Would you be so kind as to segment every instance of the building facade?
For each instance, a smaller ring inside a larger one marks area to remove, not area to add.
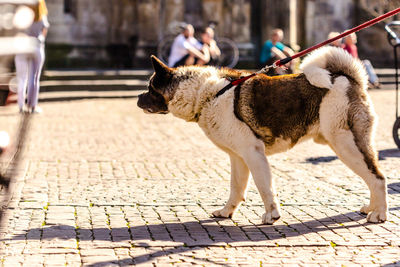
[[[196,29],[207,26],[210,21],[218,22],[216,30],[218,36],[228,37],[234,41],[240,49],[241,63],[243,67],[256,67],[259,50],[263,43],[269,36],[272,29],[278,27],[283,29],[285,33],[284,42],[295,48],[302,49],[324,40],[331,31],[343,31],[373,17],[377,13],[381,13],[391,8],[388,3],[385,10],[380,0],[284,0],[280,1],[268,0],[95,0],[47,0],[51,26],[47,41],[48,67],[114,67],[118,68],[149,67],[149,54],[155,54],[158,42],[176,30],[177,22],[185,22],[193,24]],[[359,33],[359,48],[360,56],[371,59],[375,64],[384,65],[391,62],[391,49],[386,40],[382,23]],[[376,10],[372,4],[376,4],[381,10]]]

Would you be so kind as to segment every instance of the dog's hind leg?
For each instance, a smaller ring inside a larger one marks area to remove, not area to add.
[[[231,217],[235,211],[239,206],[241,202],[245,200],[249,177],[249,170],[247,166],[244,162],[242,158],[237,155],[233,153],[230,153],[231,169],[231,189],[229,198],[224,208],[214,211],[213,214],[216,217]]]
[[[370,204],[365,206],[361,210],[362,213],[368,214],[367,219],[370,222],[381,222],[387,220],[387,211],[388,209],[387,200],[386,179],[379,170],[376,161],[376,157],[373,152],[372,146],[367,147],[363,147],[361,142],[356,143],[357,137],[355,137],[352,131],[342,129],[337,131],[330,137],[328,139],[329,144],[343,162],[358,175],[361,176],[366,183],[370,191]]]
[[[321,104],[320,111],[321,132],[324,138],[342,161],[358,175],[362,177],[370,191],[370,204],[362,208],[361,212],[368,214],[367,219],[370,222],[386,221],[388,208],[387,201],[386,179],[379,170],[377,162],[377,155],[372,143],[373,137],[375,119],[372,104],[364,89],[360,88],[358,84],[350,81],[347,77],[340,76],[336,78],[331,90],[324,98]]]

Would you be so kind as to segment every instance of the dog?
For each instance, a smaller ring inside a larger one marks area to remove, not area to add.
[[[268,162],[266,156],[288,150],[298,143],[311,139],[320,144],[327,144],[347,166],[364,180],[370,191],[370,203],[361,208],[361,212],[367,215],[367,221],[376,223],[387,220],[388,207],[386,178],[379,169],[377,155],[373,140],[377,118],[367,91],[367,74],[361,62],[353,58],[341,48],[324,47],[314,51],[301,64],[302,73],[271,77],[263,74],[258,75],[222,93],[217,93],[231,81],[250,74],[249,72],[206,66],[184,66],[176,68],[169,68],[153,55],[151,59],[155,73],[150,78],[147,92],[139,96],[137,105],[147,113],[165,114],[170,113],[189,122],[197,122],[208,138],[218,147],[229,154],[231,165],[231,189],[226,205],[212,214],[217,217],[231,217],[240,204],[245,198],[250,170],[265,207],[265,212],[262,217],[262,224],[272,224],[280,218],[280,212]]]

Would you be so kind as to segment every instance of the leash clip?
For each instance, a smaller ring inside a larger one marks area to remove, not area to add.
[[[276,63],[275,61],[272,65],[272,69],[273,67],[274,69],[278,67],[276,64]]]
[[[272,66],[273,68],[273,65],[268,65],[270,66],[266,66],[264,67],[260,70],[256,72],[256,74],[267,73]]]

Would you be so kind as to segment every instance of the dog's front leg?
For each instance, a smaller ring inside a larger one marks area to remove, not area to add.
[[[262,218],[262,223],[267,224],[272,224],[280,218],[280,214],[278,202],[276,199],[276,195],[274,191],[271,172],[267,159],[265,155],[265,149],[264,145],[261,141],[256,144],[252,145],[247,149],[245,154],[244,159],[251,172],[257,187],[265,206],[265,213]]]
[[[246,195],[246,191],[248,183],[249,174],[249,170],[242,158],[235,154],[231,153],[230,152],[231,172],[231,189],[229,198],[224,208],[219,210],[214,211],[213,214],[216,217],[223,217],[227,218],[232,216],[235,211],[239,206],[241,202],[245,200]]]

